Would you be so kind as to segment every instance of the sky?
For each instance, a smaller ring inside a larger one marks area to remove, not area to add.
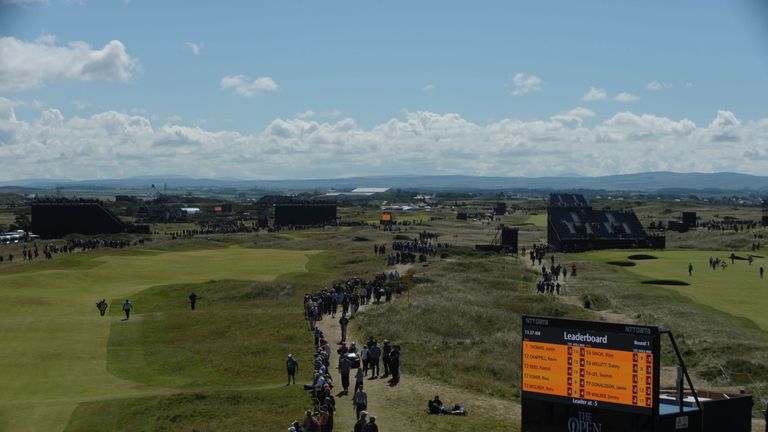
[[[485,175],[504,176],[605,175],[655,171],[768,173],[768,7],[761,0],[527,1],[282,1],[0,0],[0,161],[0,180],[39,178],[72,179],[118,178],[151,175],[253,179],[332,178],[364,175]]]

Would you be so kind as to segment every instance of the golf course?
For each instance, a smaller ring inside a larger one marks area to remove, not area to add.
[[[583,254],[584,258],[617,266],[630,273],[641,277],[644,284],[662,286],[680,293],[697,303],[711,307],[735,316],[745,318],[752,321],[763,330],[768,331],[768,316],[765,312],[768,307],[768,279],[760,279],[759,266],[765,264],[763,257],[755,258],[751,266],[746,259],[747,253],[740,253],[738,258],[732,262],[729,258],[732,251],[683,250],[654,251],[641,253],[626,250],[624,251],[602,251]],[[714,270],[708,265],[710,257],[719,258],[726,261],[728,267],[717,266]],[[693,266],[692,276],[688,274],[689,263]]]
[[[759,397],[767,389],[768,369],[762,366],[768,344],[768,320],[763,313],[766,285],[757,272],[764,260],[757,251],[751,266],[743,247],[732,264],[725,249],[611,250],[553,255],[556,263],[576,264],[580,273],[564,282],[561,295],[539,294],[534,288],[541,269],[526,257],[474,250],[474,244],[489,242],[497,233],[493,226],[477,221],[458,221],[442,210],[436,219],[392,232],[364,226],[234,234],[171,240],[172,226],[164,226],[147,244],[121,249],[99,249],[4,265],[0,274],[0,342],[4,348],[0,357],[0,431],[269,431],[283,429],[312,405],[301,384],[312,382],[313,339],[301,310],[304,294],[316,292],[341,279],[351,277],[370,278],[378,272],[394,270],[371,246],[412,239],[420,231],[434,232],[451,244],[423,264],[397,266],[409,278],[405,293],[386,304],[366,306],[350,323],[350,340],[362,341],[371,336],[396,341],[404,350],[403,380],[394,388],[379,380],[366,381],[370,409],[390,431],[520,431],[520,318],[522,314],[656,325],[673,330],[698,386],[732,392],[744,390]],[[532,245],[545,237],[542,215],[520,213],[501,216],[500,223],[520,225],[521,245]],[[470,410],[467,417],[425,416],[425,403],[437,394]],[[337,397],[336,430],[351,429],[355,414],[346,396]],[[285,357],[292,352],[301,365],[295,386],[285,386]],[[320,322],[334,348],[338,344],[338,317]],[[672,371],[675,361],[670,347],[662,343],[662,366]],[[710,256],[727,260],[727,269],[707,267]],[[135,306],[126,321],[121,305],[127,298]],[[106,316],[100,316],[95,304],[104,298],[109,305]],[[193,291],[198,297],[196,310],[191,310],[188,297]],[[709,235],[706,245],[723,242],[719,236]],[[671,386],[670,375],[662,374],[663,384]],[[369,221],[376,210],[360,213]],[[682,236],[681,243],[694,241]]]
[[[256,387],[270,384],[263,376],[244,383],[240,380],[203,379],[194,368],[213,368],[206,359],[187,360],[176,356],[182,363],[190,363],[189,369],[177,371],[173,363],[153,364],[165,371],[157,371],[145,366],[153,360],[152,347],[146,347],[140,339],[141,329],[150,327],[153,319],[164,312],[189,312],[186,298],[192,285],[220,279],[248,281],[248,285],[275,280],[279,275],[304,272],[313,252],[226,247],[198,250],[164,252],[147,250],[74,254],[58,256],[55,260],[16,268],[0,275],[0,329],[0,344],[3,348],[0,358],[0,430],[26,431],[63,430],[79,404],[97,401],[174,394],[170,387],[178,388],[193,380],[195,388],[235,385]],[[168,291],[153,292],[152,287],[189,284],[178,290],[176,297],[152,306],[151,299]],[[199,290],[214,301],[234,288],[230,286],[219,289],[219,284],[212,282]],[[120,305],[124,299],[131,299],[135,306],[131,321],[124,321]],[[107,317],[100,317],[94,304],[104,297],[110,305]],[[181,352],[194,356],[194,351],[170,349],[165,355],[172,356]],[[125,349],[127,341],[119,335],[134,338],[135,349]],[[198,317],[187,314],[182,321],[192,321]],[[197,341],[205,342],[205,334],[198,334]],[[180,374],[188,380],[170,378]],[[158,335],[167,336],[173,333],[167,332]],[[209,371],[210,377],[219,375]],[[258,287],[249,289],[258,293]]]

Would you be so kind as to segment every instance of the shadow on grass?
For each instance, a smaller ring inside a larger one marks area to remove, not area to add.
[[[686,282],[677,280],[647,280],[641,282],[644,284],[656,285],[675,286],[689,286],[690,284]]]
[[[635,260],[649,260],[658,259],[656,256],[644,254],[634,254],[636,255],[632,255],[628,256],[628,259]]]

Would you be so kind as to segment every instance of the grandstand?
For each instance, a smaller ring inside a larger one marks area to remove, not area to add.
[[[762,217],[761,222],[764,227],[768,226],[768,197],[762,199]]]
[[[264,195],[257,203],[259,218],[259,227],[269,226],[275,228],[333,225],[337,224],[337,206],[336,202],[319,199],[309,199],[305,197],[293,195]]]
[[[558,194],[550,194],[548,213],[548,243],[559,251],[582,251],[599,249],[664,248],[665,241],[663,236],[649,236],[635,214],[629,211],[594,210],[583,195],[577,194]]]
[[[120,233],[126,231],[126,226],[119,218],[100,202],[96,200],[73,200],[60,199],[47,201],[39,201],[32,204],[32,230],[43,238],[58,238],[75,233],[85,235],[108,234]]]

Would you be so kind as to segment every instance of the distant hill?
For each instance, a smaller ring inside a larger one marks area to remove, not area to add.
[[[152,176],[117,179],[87,180],[82,181],[34,179],[13,181],[0,181],[0,186],[15,186],[31,188],[95,189],[106,188],[149,188],[153,184],[159,188],[166,184],[175,188],[209,188],[260,189],[274,191],[323,190],[330,189],[347,190],[357,187],[385,187],[431,191],[446,190],[462,191],[528,189],[545,190],[549,189],[570,190],[574,189],[641,192],[672,191],[679,193],[700,191],[743,192],[768,192],[768,177],[734,173],[694,173],[651,172],[597,177],[540,177],[536,178],[518,177],[494,177],[451,175],[429,176],[398,176],[354,177],[334,179],[272,180],[204,179],[177,176]]]

